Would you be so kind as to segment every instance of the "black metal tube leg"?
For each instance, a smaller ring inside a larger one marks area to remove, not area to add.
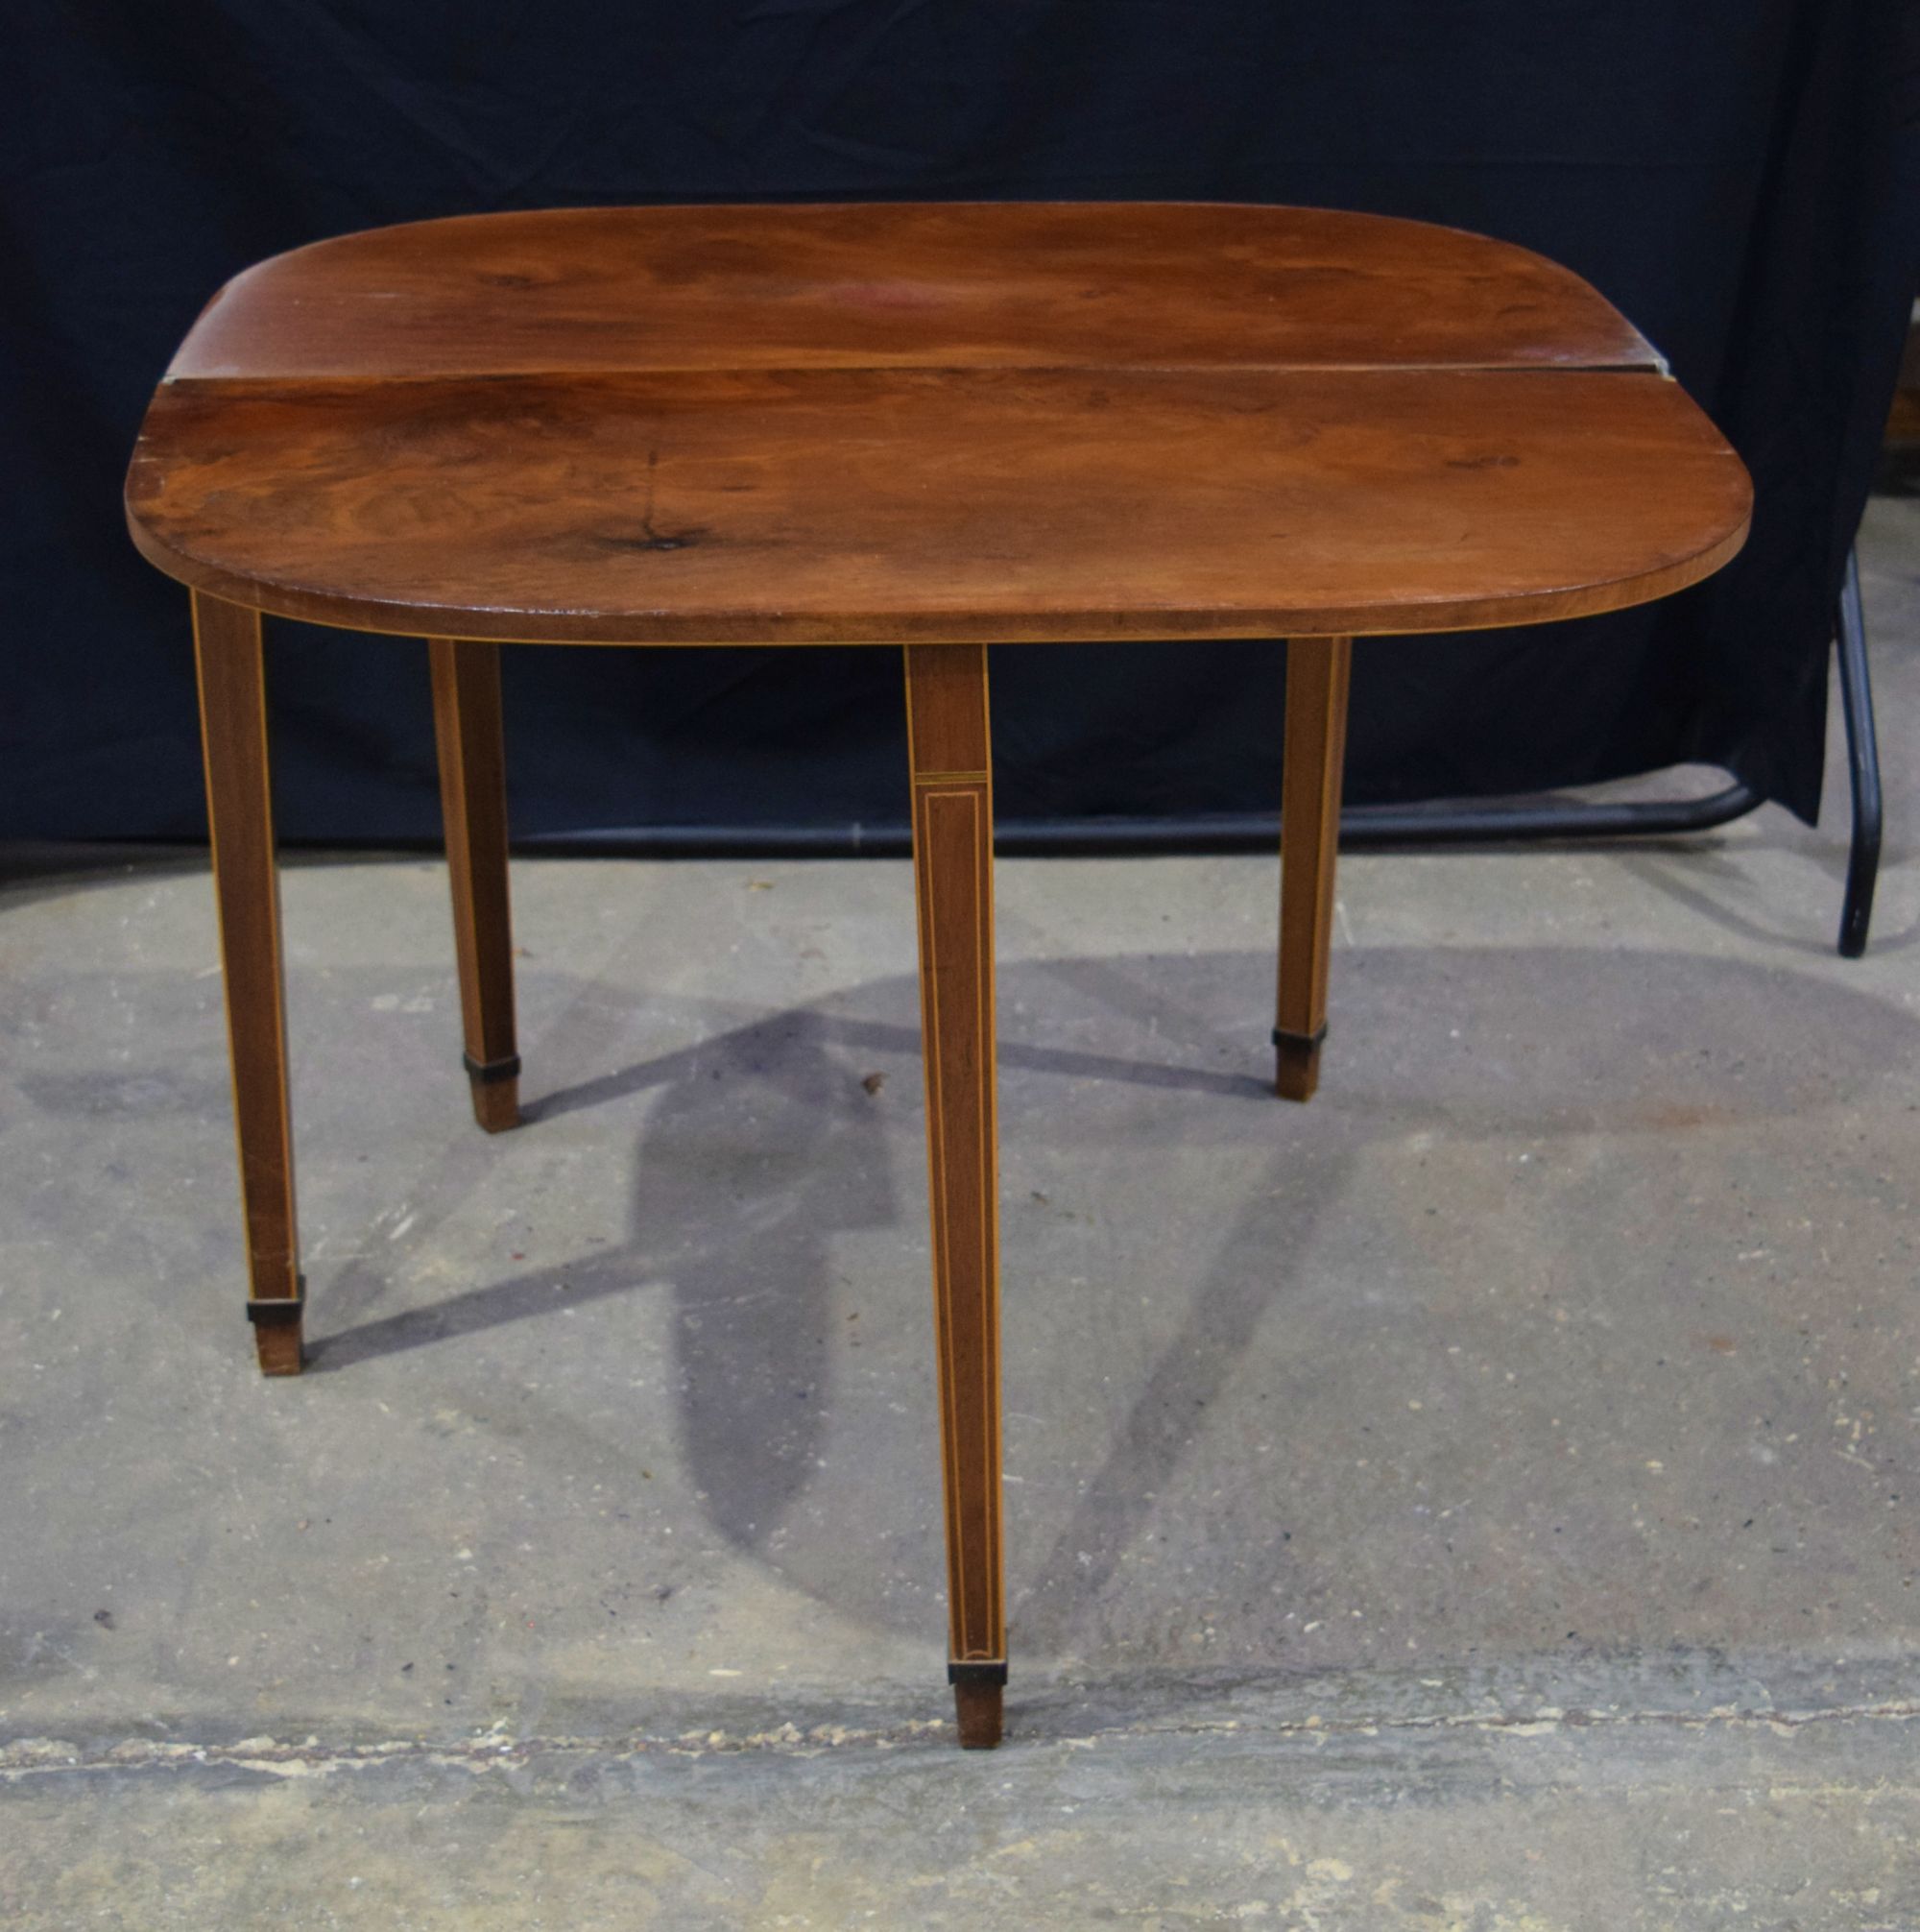
[[[1866,949],[1881,853],[1884,811],[1875,718],[1857,552],[1850,549],[1840,591],[1836,629],[1838,678],[1847,740],[1853,816],[1852,839],[1837,950],[1843,957],[1859,958]]]

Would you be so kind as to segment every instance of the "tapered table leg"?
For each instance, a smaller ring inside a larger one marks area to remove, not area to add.
[[[986,1749],[999,1742],[1006,1664],[1001,1492],[991,785],[986,650],[973,644],[907,647],[906,680],[929,1160],[932,1245],[949,1599],[949,1667],[962,1746]]]
[[[1326,1025],[1336,854],[1344,761],[1352,640],[1337,637],[1294,639],[1288,642],[1282,824],[1282,890],[1277,1017],[1273,1038],[1277,1053],[1276,1091],[1281,1097],[1304,1102],[1316,1091]]]
[[[432,639],[429,644],[444,819],[449,868],[467,1068],[476,1122],[490,1133],[517,1125],[519,1060],[516,1051],[507,852],[507,824],[498,645],[493,642]]]
[[[281,938],[271,791],[260,614],[194,592],[192,600],[209,823],[227,1011],[241,1188],[250,1273],[249,1314],[254,1324],[259,1366],[269,1375],[296,1375],[301,1368],[303,1295],[299,1269],[288,1091]]]

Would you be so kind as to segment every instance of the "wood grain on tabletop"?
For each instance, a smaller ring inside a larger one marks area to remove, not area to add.
[[[296,617],[411,634],[620,642],[966,641],[1440,630],[1580,615],[1662,595],[1717,568],[1743,538],[1749,489],[1738,459],[1623,318],[1570,273],[1512,246],[1418,224],[1322,211],[1208,205],[1097,204],[621,209],[472,217],[321,242],[246,273],[211,302],[155,398],[128,480],[130,523],[152,562],[209,593]]]

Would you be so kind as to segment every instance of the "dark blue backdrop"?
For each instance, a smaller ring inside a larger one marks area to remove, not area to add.
[[[0,836],[198,835],[202,821],[183,593],[136,560],[120,525],[119,484],[147,393],[203,301],[228,275],[259,256],[347,229],[463,210],[613,201],[863,197],[1173,197],[1315,203],[1441,220],[1530,245],[1587,276],[1644,329],[1746,457],[1759,487],[1752,543],[1721,578],[1662,607],[1578,625],[1578,640],[1516,631],[1441,641],[1366,640],[1358,654],[1349,796],[1380,800],[1538,788],[1708,758],[1808,815],[1817,807],[1829,611],[1864,495],[1920,263],[1920,6],[1902,0],[732,0],[667,7],[645,0],[10,0],[0,31],[8,111],[0,116],[0,447],[6,466]],[[898,822],[904,815],[896,654],[520,651],[507,653],[516,827],[527,833],[657,824]],[[1278,798],[1280,653],[1265,645],[1103,650],[1097,682],[1072,649],[1000,653],[995,696],[1003,814],[1157,813],[1270,808]],[[273,650],[283,833],[342,840],[435,833],[423,653],[414,644],[278,627]]]

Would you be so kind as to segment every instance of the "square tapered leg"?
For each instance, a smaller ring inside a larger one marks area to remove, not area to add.
[[[986,650],[974,645],[908,646],[906,672],[929,1163],[932,1244],[949,1602],[949,1668],[962,1746],[988,1749],[999,1742],[1007,1658],[1003,1581],[993,921],[993,827]]]
[[[476,1122],[490,1133],[518,1125],[519,1061],[516,1047],[509,889],[503,734],[498,644],[433,638],[428,643],[465,1043],[464,1054]]]
[[[298,1374],[302,1364],[303,1292],[299,1270],[285,1029],[282,953],[270,769],[260,613],[193,592],[193,615],[208,812],[250,1279],[248,1312],[253,1323],[259,1365],[269,1375]]]
[[[1352,647],[1350,638],[1295,638],[1287,646],[1285,739],[1283,777],[1281,928],[1276,1026],[1273,1037],[1277,1055],[1276,1091],[1284,1098],[1305,1102],[1316,1090],[1327,1022],[1329,972]]]

